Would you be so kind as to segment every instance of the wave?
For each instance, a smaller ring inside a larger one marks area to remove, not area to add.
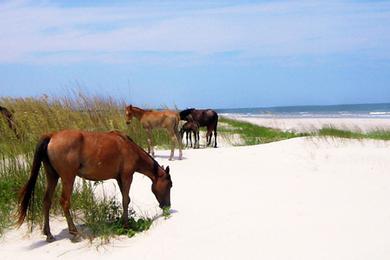
[[[370,115],[390,115],[390,112],[380,111],[377,111],[373,112],[369,112]]]
[[[379,104],[368,104],[346,105],[320,106],[296,106],[274,107],[264,107],[220,109],[216,109],[219,114],[227,116],[242,117],[254,117],[273,118],[277,117],[308,118],[390,118],[390,103],[383,103]]]

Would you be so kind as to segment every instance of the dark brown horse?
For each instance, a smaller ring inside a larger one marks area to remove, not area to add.
[[[187,109],[180,112],[180,119],[182,120],[189,121],[193,120],[197,122],[198,123],[200,127],[205,127],[207,128],[207,132],[206,137],[207,145],[211,145],[212,134],[214,130],[214,136],[215,140],[214,147],[217,147],[217,133],[218,115],[214,110],[210,109],[201,109],[189,108],[191,109]]]
[[[130,105],[125,108],[126,123],[129,124],[134,116],[138,119],[146,131],[148,135],[148,152],[154,157],[154,150],[152,136],[152,130],[157,128],[161,128],[166,129],[171,139],[171,151],[170,155],[169,160],[173,160],[175,144],[177,142],[179,149],[179,159],[182,160],[182,145],[180,137],[178,128],[180,119],[178,113],[174,111],[168,110],[160,111],[150,110],[146,110]]]
[[[190,141],[190,147],[199,148],[199,125],[197,122],[193,121],[187,121],[182,127],[180,131],[181,138],[183,138],[185,132],[186,136],[186,148],[188,145],[188,138]],[[192,144],[192,133],[194,136],[194,147]]]
[[[66,130],[45,135],[41,138],[36,147],[30,177],[20,194],[20,200],[18,224],[22,224],[29,208],[31,199],[41,164],[43,162],[46,174],[47,185],[44,200],[44,233],[47,237],[47,241],[52,242],[54,238],[50,231],[49,220],[49,213],[55,188],[60,177],[62,182],[62,193],[60,201],[67,221],[70,234],[78,236],[78,231],[75,226],[69,211],[72,191],[76,176],[94,181],[112,179],[116,179],[122,194],[123,214],[122,218],[125,228],[128,222],[128,206],[130,201],[129,192],[135,170],[152,179],[152,190],[161,208],[170,207],[170,191],[172,184],[168,166],[165,170],[148,154],[123,133],[117,132],[89,132],[74,130]]]
[[[16,126],[13,116],[13,115],[7,108],[0,106],[0,113],[4,118],[6,121],[9,128],[14,132],[15,136],[19,139],[19,135]]]

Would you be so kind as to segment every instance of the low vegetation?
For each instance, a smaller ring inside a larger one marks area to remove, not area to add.
[[[74,212],[82,222],[87,229],[83,234],[91,240],[98,237],[104,242],[108,242],[111,237],[118,235],[124,235],[132,238],[135,234],[149,229],[154,219],[145,216],[137,217],[134,211],[129,211],[129,220],[125,229],[121,219],[122,213],[122,204],[114,197],[108,197],[105,195],[101,198],[97,199],[94,195],[94,190],[98,185],[102,185],[101,181],[92,183],[88,181],[83,180],[83,184],[78,187],[73,195],[76,199],[74,202],[75,208]]]
[[[362,132],[338,129],[333,127],[324,127],[316,132],[299,133],[289,132],[271,128],[256,125],[246,122],[222,117],[220,120],[219,132],[221,133],[222,137],[229,141],[229,136],[236,134],[240,135],[241,142],[235,145],[250,145],[266,143],[278,141],[298,137],[309,136],[332,137],[355,139],[390,140],[390,131],[380,130],[380,129],[368,132]]]
[[[386,140],[390,140],[390,131],[381,130],[377,130],[365,133],[361,132],[356,132],[347,130],[343,130],[331,127],[327,127],[320,129],[316,134],[320,136],[331,137],[347,138],[352,139],[365,139]]]
[[[302,136],[306,136],[308,134],[299,134],[292,132],[287,132],[276,129],[269,128],[256,125],[250,123],[232,119],[222,117],[219,121],[220,121],[220,125],[218,129],[222,136],[228,139],[228,135],[238,134],[242,142],[237,145],[252,145],[273,142]]]

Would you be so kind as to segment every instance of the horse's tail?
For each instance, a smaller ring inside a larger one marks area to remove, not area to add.
[[[25,186],[21,189],[19,197],[19,202],[18,217],[17,226],[21,226],[26,216],[27,212],[31,206],[30,202],[33,195],[36,182],[39,173],[41,162],[47,158],[47,147],[52,135],[44,135],[40,140],[36,146],[30,177]]]

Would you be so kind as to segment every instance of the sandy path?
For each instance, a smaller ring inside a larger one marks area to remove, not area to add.
[[[174,212],[169,220],[158,220],[150,230],[131,239],[121,238],[97,250],[86,241],[74,244],[69,241],[62,218],[52,223],[53,234],[60,240],[48,245],[38,230],[29,237],[23,237],[23,230],[8,232],[0,244],[0,259],[52,259],[57,256],[63,259],[109,258],[116,259],[313,259],[390,259],[390,142],[372,141],[351,141],[335,139],[298,138],[285,141],[257,146],[191,150],[184,151],[185,160],[166,163],[169,151],[157,151],[159,163],[170,165],[173,179],[172,200]],[[150,181],[139,175],[134,180],[131,192],[132,202],[140,209],[151,215],[159,213],[157,204],[150,190]],[[106,184],[111,190],[112,184]]]

